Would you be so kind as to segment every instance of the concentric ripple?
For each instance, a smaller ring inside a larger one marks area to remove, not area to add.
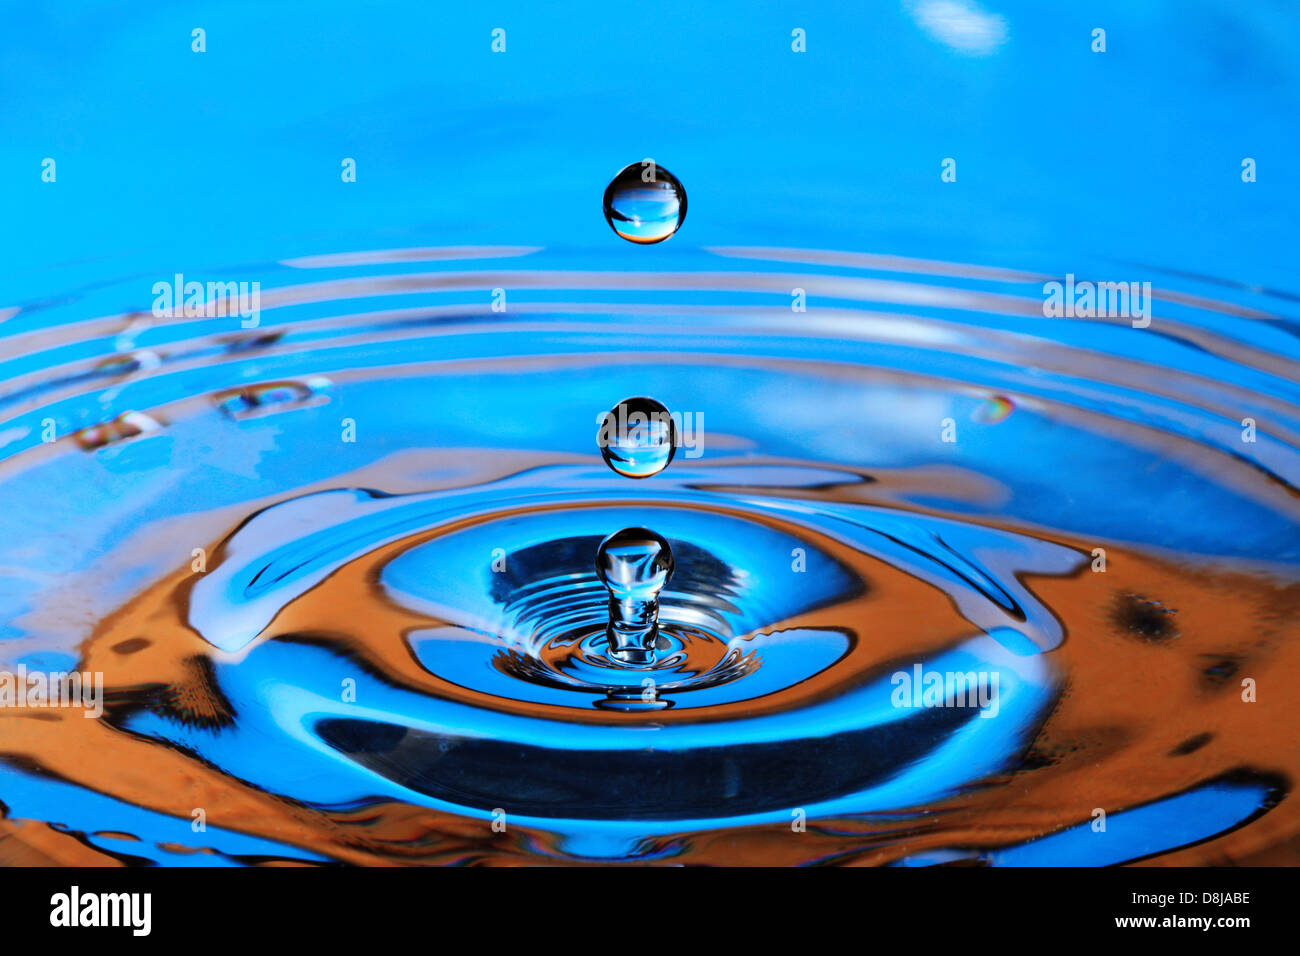
[[[1149,329],[1119,320],[1043,318],[1041,274],[860,253],[761,248],[678,250],[665,271],[630,273],[583,252],[518,247],[351,252],[286,261],[263,270],[261,322],[106,313],[105,303],[144,295],[134,281],[0,311],[1,669],[102,672],[106,705],[101,717],[31,706],[5,709],[0,796],[8,817],[53,860],[443,862],[566,861],[986,863],[1244,860],[1300,831],[1290,788],[1300,757],[1285,739],[1300,714],[1287,688],[1298,660],[1300,379],[1292,300],[1184,276],[1159,289]],[[632,667],[611,658],[605,638],[608,598],[593,565],[600,540],[629,525],[651,528],[670,542],[677,567],[662,595],[656,661]],[[626,395],[653,395],[701,426],[652,482],[630,482],[607,469],[591,439],[598,416]],[[928,675],[968,677],[974,705],[926,698]],[[1111,819],[1105,843],[1088,839],[1097,807]],[[508,312],[492,312],[490,290],[510,289]],[[206,808],[207,832],[188,827],[194,807]],[[791,289],[805,291],[807,312],[791,311]]]

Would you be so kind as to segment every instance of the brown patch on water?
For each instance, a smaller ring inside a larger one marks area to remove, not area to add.
[[[1300,660],[1300,586],[1251,569],[1154,557],[1107,544],[1108,571],[1061,576],[1024,575],[1021,582],[1058,616],[1068,636],[1047,658],[1061,679],[1059,698],[1011,768],[946,801],[872,819],[809,820],[806,833],[792,833],[788,823],[652,838],[672,862],[785,864],[818,860],[857,865],[884,864],[930,850],[957,850],[973,863],[984,852],[1090,822],[1095,807],[1112,815],[1243,771],[1275,778],[1288,790],[1300,767],[1300,699],[1290,691]],[[103,618],[82,648],[78,670],[103,671],[108,708],[104,719],[85,719],[78,711],[0,711],[0,757],[20,766],[188,822],[195,807],[206,810],[208,826],[255,835],[351,864],[526,863],[563,860],[550,833],[512,824],[508,833],[493,833],[487,823],[390,800],[357,810],[325,811],[259,789],[183,752],[119,728],[123,715],[142,706],[188,723],[215,728],[240,718],[215,682],[213,662],[239,660],[210,646],[187,624],[187,598],[195,576],[184,566]],[[783,626],[847,628],[854,636],[850,662],[771,700],[655,714],[655,722],[707,720],[796,706],[837,692],[900,659],[921,660],[968,637],[973,629],[942,594],[923,581],[826,538],[813,542],[871,583],[869,590],[845,603],[784,622]],[[280,611],[260,640],[303,640],[326,644],[398,686],[482,706],[544,716],[573,715],[565,708],[500,700],[443,682],[418,665],[406,640],[411,632],[445,623],[390,603],[377,584],[377,569],[393,555],[451,527],[409,536],[351,562]],[[1300,817],[1295,801],[1286,800],[1239,829],[1147,862],[1183,864],[1294,860]],[[0,863],[117,864],[117,859],[44,822],[0,818]],[[637,722],[643,716],[591,710],[580,719],[594,723]],[[1241,680],[1254,679],[1258,701],[1243,703]],[[1086,556],[1097,543],[1058,540]],[[221,560],[215,539],[211,561]]]

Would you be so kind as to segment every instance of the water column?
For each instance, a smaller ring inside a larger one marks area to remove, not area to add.
[[[674,565],[670,546],[662,536],[644,527],[630,527],[613,533],[601,542],[596,555],[596,574],[609,592],[609,622],[607,630],[611,659],[630,665],[654,664],[658,629],[658,596],[672,574]],[[651,398],[637,397],[623,400],[605,415],[597,438],[604,460],[616,473],[632,479],[645,479],[662,471],[673,458],[677,429],[666,407]]]

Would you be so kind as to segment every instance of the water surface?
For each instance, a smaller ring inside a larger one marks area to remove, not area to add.
[[[1017,865],[1293,861],[1297,646],[1300,385],[1292,227],[1300,207],[1282,169],[1296,148],[1295,17],[1283,11],[1112,5],[1049,19],[1030,4],[960,5],[960,18],[918,2],[861,10],[684,7],[649,76],[607,40],[633,29],[634,12],[506,10],[507,52],[491,53],[490,25],[458,10],[322,8],[311,17],[238,4],[221,13],[134,14],[90,4],[74,22],[31,9],[10,15],[39,39],[4,75],[11,221],[0,284],[0,669],[103,674],[105,710],[0,708],[0,853],[7,863],[820,863]],[[666,538],[674,555],[653,663],[611,661],[595,549],[610,532],[643,525]],[[700,447],[644,481],[607,468],[595,439],[600,414],[642,394],[702,423]],[[671,168],[691,194],[691,216],[668,241],[640,246],[611,233],[598,203],[612,173],[649,155]],[[1045,318],[1043,285],[1066,277],[1153,284],[1149,326],[1121,317]],[[260,284],[259,316],[155,316],[153,286],[174,278]],[[900,706],[897,674],[975,674],[987,707]],[[190,28],[207,24],[208,53],[190,52]],[[39,181],[43,156],[57,157],[57,181]],[[1107,53],[1088,49],[1096,25],[1108,29]],[[1241,181],[1243,156],[1258,160],[1258,181]]]

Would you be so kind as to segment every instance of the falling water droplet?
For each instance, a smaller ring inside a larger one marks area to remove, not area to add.
[[[608,536],[599,546],[596,558],[596,573],[610,594],[608,636],[611,656],[621,664],[650,664],[654,663],[658,632],[658,595],[672,574],[674,565],[671,549],[663,537],[645,528],[631,527]]]
[[[649,244],[660,242],[673,235],[684,222],[687,209],[686,193],[680,181],[664,168],[648,160],[624,167],[606,187],[603,200],[604,214],[612,229],[623,238],[636,243]]]
[[[645,397],[633,397],[622,401],[607,413],[601,424],[598,434],[598,444],[605,462],[618,474],[632,478],[647,478],[664,470],[673,458],[677,439],[676,425],[668,409],[656,400]]]

